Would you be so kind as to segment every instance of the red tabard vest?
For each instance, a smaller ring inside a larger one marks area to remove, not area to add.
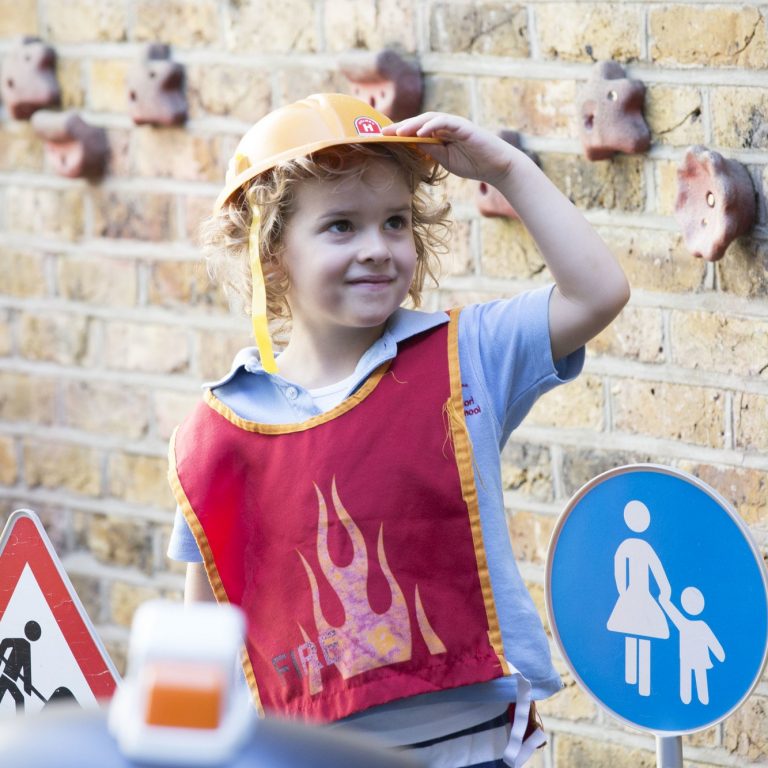
[[[331,721],[398,698],[485,681],[511,673],[504,656],[482,541],[470,446],[464,418],[457,344],[458,312],[449,322],[400,344],[396,359],[378,369],[360,390],[331,411],[297,424],[269,425],[242,420],[209,392],[171,439],[171,484],[203,555],[208,576],[218,600],[241,605],[247,616],[245,673],[261,711],[316,721]]]

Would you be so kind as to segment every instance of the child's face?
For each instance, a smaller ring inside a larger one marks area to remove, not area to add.
[[[392,161],[374,159],[368,161],[363,174],[333,182],[313,180],[302,183],[296,191],[294,210],[288,221],[284,236],[282,258],[290,280],[287,298],[291,310],[293,334],[306,329],[313,333],[346,329],[376,329],[381,327],[406,297],[414,274],[417,260],[411,221],[411,192],[402,172]]]

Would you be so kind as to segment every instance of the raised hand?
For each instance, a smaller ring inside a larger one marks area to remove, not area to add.
[[[458,176],[479,180],[497,186],[510,174],[517,156],[526,157],[499,137],[464,118],[449,114],[434,112],[427,112],[383,128],[385,135],[432,137],[441,139],[443,144],[423,144],[419,147],[452,173]]]

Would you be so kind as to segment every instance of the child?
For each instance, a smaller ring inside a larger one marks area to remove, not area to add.
[[[607,248],[576,209],[523,153],[461,117],[429,112],[396,124],[353,97],[324,93],[268,114],[245,135],[235,153],[206,238],[224,284],[250,298],[258,349],[246,348],[171,439],[171,479],[179,509],[168,555],[189,562],[185,599],[225,599],[242,606],[248,615],[246,676],[260,711],[363,729],[392,746],[409,746],[432,766],[520,765],[543,740],[530,700],[550,696],[561,686],[540,620],[514,563],[505,518],[498,454],[539,395],[579,374],[584,344],[612,320],[628,300],[628,283]],[[445,171],[491,184],[507,196],[536,241],[557,285],[448,313],[426,313],[400,308],[407,296],[418,306],[425,277],[432,274],[448,209],[425,194]],[[287,344],[274,360],[266,320],[289,321]]]
[[[710,652],[720,662],[725,661],[725,651],[706,621],[689,619],[679,611],[669,598],[662,595],[660,599],[662,606],[679,631],[680,685],[680,698],[685,705],[692,701],[692,677],[695,681],[698,699],[701,704],[707,705],[709,701],[707,670],[713,667]],[[703,611],[705,604],[704,596],[696,587],[688,586],[681,592],[681,606],[691,616],[697,616]]]

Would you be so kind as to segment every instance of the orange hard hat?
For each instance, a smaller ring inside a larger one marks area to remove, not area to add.
[[[436,138],[383,135],[382,128],[393,123],[390,119],[363,101],[349,95],[329,93],[316,94],[273,111],[253,125],[241,139],[228,165],[224,188],[216,200],[214,211],[218,211],[240,189],[259,174],[284,161],[302,157],[326,148],[339,145],[377,142],[386,143],[442,143]]]

